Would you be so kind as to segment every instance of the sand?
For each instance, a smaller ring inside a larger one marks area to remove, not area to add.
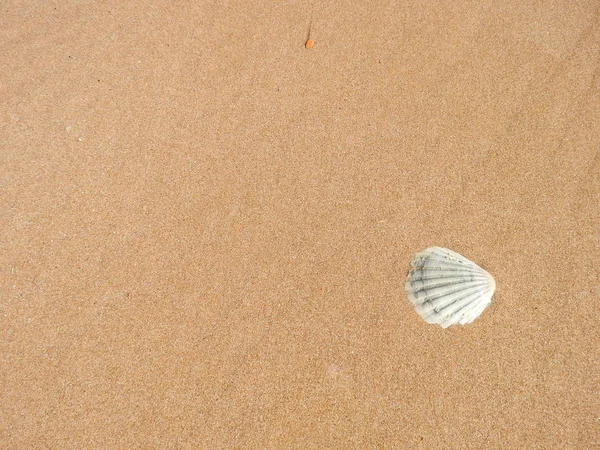
[[[600,449],[600,152],[600,16],[597,2],[445,2],[317,1],[4,2],[0,9],[0,332],[0,448],[13,449]],[[407,300],[403,286],[412,255],[431,245],[449,247],[493,273],[498,287],[492,304],[473,325],[444,329],[424,323]]]

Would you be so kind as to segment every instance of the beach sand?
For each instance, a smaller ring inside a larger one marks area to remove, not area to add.
[[[0,448],[13,449],[589,449],[600,447],[600,84],[600,19],[597,1],[557,1],[539,8],[523,1],[491,2],[250,2],[110,1],[104,2],[7,2],[0,16],[0,217],[0,330]],[[477,263],[494,275],[498,287],[492,305],[471,325],[446,329],[424,323],[407,299],[403,286],[412,256],[429,246],[449,247]]]

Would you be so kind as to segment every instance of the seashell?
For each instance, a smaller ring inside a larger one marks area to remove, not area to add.
[[[411,264],[412,268],[409,272],[405,286],[409,298],[418,313],[427,323],[439,325],[443,328],[458,324],[463,325],[473,322],[491,303],[496,285],[494,279],[489,273],[459,254],[447,249],[439,247],[431,247],[416,255]]]

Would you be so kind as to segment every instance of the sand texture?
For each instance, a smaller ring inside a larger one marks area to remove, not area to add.
[[[600,449],[600,4],[596,1],[411,2],[367,1],[37,1],[0,1],[0,449]],[[491,306],[471,325],[445,329],[423,322],[407,299],[403,284],[413,255],[430,246],[450,247],[492,273],[498,286]]]

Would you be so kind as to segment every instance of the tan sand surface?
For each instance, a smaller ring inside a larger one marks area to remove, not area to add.
[[[323,1],[5,1],[0,6],[0,449],[600,449],[600,4],[596,1]],[[498,288],[492,304],[473,325],[444,329],[424,323],[408,303],[403,285],[412,255],[431,245],[446,246],[470,258],[495,276]]]

